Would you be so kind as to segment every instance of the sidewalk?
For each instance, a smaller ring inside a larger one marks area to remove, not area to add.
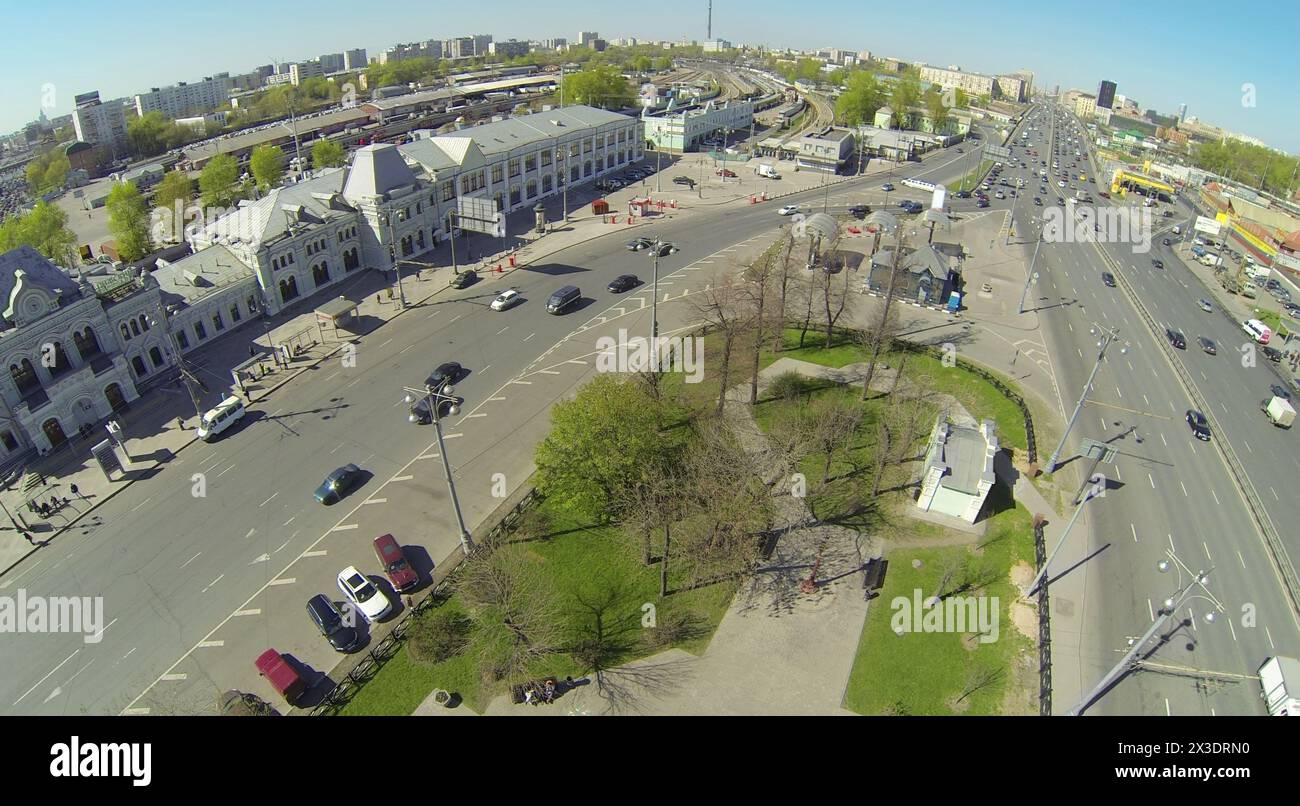
[[[403,312],[392,271],[360,270],[351,278],[298,301],[285,313],[247,324],[185,355],[205,388],[200,394],[200,406],[205,410],[236,391],[252,402],[261,401],[300,374],[334,355],[346,343],[356,343]],[[70,504],[46,520],[28,510],[19,477],[0,493],[0,500],[38,544],[31,545],[4,519],[0,521],[0,577],[9,572],[37,549],[75,527],[84,532],[90,512],[137,480],[153,476],[194,440],[195,412],[185,388],[173,371],[165,382],[144,382],[141,397],[115,418],[121,425],[130,464],[110,482],[90,455],[90,447],[108,436],[98,425],[88,438],[72,436],[62,449],[28,463],[27,470],[44,474],[50,483],[31,492],[39,500],[68,497]],[[670,183],[675,171],[688,173],[679,158],[663,164],[663,186],[674,190],[653,194],[654,177],[607,195],[583,184],[568,195],[569,221],[563,222],[563,200],[559,196],[544,199],[549,231],[537,234],[531,208],[510,214],[508,231],[520,234],[506,240],[471,233],[456,243],[458,269],[473,268],[482,274],[477,287],[500,283],[512,272],[543,261],[550,255],[601,236],[624,234],[651,224],[692,214],[692,208],[747,203],[758,181],[724,185],[709,169],[703,200]],[[448,289],[452,258],[450,243],[444,243],[403,263],[401,287],[409,311]],[[315,307],[341,295],[357,303],[355,333],[319,326],[315,319]],[[628,200],[646,195],[667,200],[678,198],[678,207],[625,223]],[[240,389],[234,388],[231,368],[259,354],[265,374]],[[281,367],[273,356],[272,344],[297,344],[303,349]],[[591,213],[590,202],[605,197],[619,222]],[[796,175],[810,183],[791,182],[789,193],[816,186],[821,177],[801,172]],[[687,154],[685,161],[698,171],[698,161],[713,162],[705,155]],[[177,428],[177,417],[184,417],[185,429]],[[78,487],[79,497],[71,494],[71,485]]]

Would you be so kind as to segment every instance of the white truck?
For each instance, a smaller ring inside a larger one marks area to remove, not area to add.
[[[1300,716],[1300,660],[1292,658],[1275,656],[1267,659],[1257,672],[1261,682],[1262,694],[1269,716]]]
[[[1296,417],[1295,409],[1287,399],[1279,396],[1274,396],[1269,399],[1261,402],[1261,408],[1274,426],[1285,428],[1290,428]]]
[[[760,163],[755,167],[755,171],[758,175],[773,179],[780,179],[780,175],[772,164],[765,163]]]

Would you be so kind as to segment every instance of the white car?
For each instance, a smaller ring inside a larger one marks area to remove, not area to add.
[[[519,302],[522,297],[518,291],[514,289],[508,289],[496,297],[490,305],[491,310],[498,311],[502,311],[507,309]]]
[[[798,207],[795,205],[786,205],[779,209],[778,214],[784,216],[789,216],[798,212]]]
[[[338,587],[350,603],[372,623],[388,614],[392,608],[387,596],[353,566],[349,566],[339,573],[337,579]]]
[[[1059,180],[1057,185],[1061,188],[1065,188],[1067,183],[1063,180]]]

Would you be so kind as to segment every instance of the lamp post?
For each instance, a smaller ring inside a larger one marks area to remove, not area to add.
[[[1095,326],[1088,331],[1094,336],[1101,332],[1101,339],[1097,342],[1098,352],[1095,364],[1083,389],[1060,441],[1048,461],[1047,472],[1053,472],[1056,468],[1067,438],[1076,421],[1103,360],[1107,348],[1118,336],[1119,328],[1099,328]],[[1127,350],[1127,343],[1121,347],[1121,354],[1125,354]]]
[[[651,367],[657,367],[657,349],[658,327],[657,315],[658,281],[659,258],[676,252],[678,248],[676,244],[655,238],[650,247],[653,266],[652,282],[651,321],[651,338],[650,345]]]
[[[1040,231],[1027,276],[1026,282],[1020,300],[1018,310],[1018,314],[1022,314],[1025,312],[1024,305],[1030,285],[1036,283],[1040,275],[1034,270],[1039,250],[1043,241],[1041,232]]]
[[[405,310],[407,303],[404,293],[401,270],[401,262],[398,256],[398,243],[393,219],[404,220],[402,214],[395,210],[390,212],[381,212],[379,218],[381,223],[388,227],[390,238],[390,251],[391,261],[397,275],[397,283],[399,294],[400,307]]]
[[[1226,609],[1205,585],[1213,569],[1199,571],[1194,574],[1178,558],[1172,549],[1166,549],[1167,559],[1157,562],[1157,569],[1162,573],[1167,573],[1172,568],[1178,568],[1181,583],[1184,570],[1192,578],[1164,600],[1158,616],[1144,634],[1139,638],[1130,642],[1130,649],[1120,661],[1067,713],[1071,716],[1078,716],[1105,693],[1116,682],[1124,675],[1138,666],[1140,654],[1145,651],[1148,643],[1170,620],[1182,605],[1190,599],[1197,598],[1210,602],[1212,609],[1204,615],[1205,622],[1213,624],[1217,619],[1217,614],[1224,613]],[[1193,594],[1197,586],[1203,590],[1204,594]]]
[[[452,396],[455,388],[445,381],[438,389],[427,383],[424,389],[404,387],[406,393],[405,400],[408,404],[414,403],[420,395],[425,397],[429,408],[431,421],[434,425],[445,477],[460,531],[459,535],[463,552],[468,556],[473,550],[472,538],[466,526],[456,490],[441,427],[441,410],[444,404],[449,404],[448,413],[454,416],[459,413],[459,400]],[[413,422],[418,422],[420,418],[415,413],[411,413],[408,418]]]
[[[174,353],[177,366],[179,370],[195,410],[196,416],[201,422],[204,413],[194,386],[198,382],[189,371],[184,362],[179,345],[171,328],[168,314],[160,296],[159,305],[163,329]]]
[[[1030,585],[1024,592],[1023,596],[1027,598],[1031,596],[1037,591],[1046,575],[1051,562],[1065,542],[1078,517],[1087,503],[1095,496],[1089,493],[1078,505],[1067,525],[1065,530],[1050,553],[1046,558],[1042,567]]]

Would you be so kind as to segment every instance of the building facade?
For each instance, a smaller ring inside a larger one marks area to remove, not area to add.
[[[943,68],[928,66],[923,66],[920,72],[922,81],[937,85],[945,89],[960,89],[967,94],[975,96],[994,94],[995,81],[992,77],[950,68]]]
[[[219,73],[194,83],[181,82],[170,87],[152,88],[149,92],[135,95],[135,108],[139,117],[156,110],[170,119],[209,112],[225,104],[235,83],[228,73]]]
[[[98,91],[76,95],[73,123],[77,139],[104,148],[114,157],[127,151],[128,143],[125,121],[125,111],[121,105],[113,103],[105,104],[101,102]]]
[[[365,48],[351,49],[344,52],[344,62],[343,69],[346,71],[355,71],[365,69],[368,65],[367,52]]]
[[[847,129],[827,127],[817,132],[800,136],[798,144],[798,151],[795,159],[797,169],[806,169],[826,173],[839,173],[844,169],[855,148],[855,141],[853,133]]]
[[[706,102],[703,107],[647,114],[642,117],[645,140],[658,150],[681,152],[696,148],[701,141],[725,128],[734,131],[748,128],[753,120],[753,101],[730,100],[719,104],[712,101]]]
[[[1116,83],[1108,80],[1101,80],[1096,98],[1096,108],[1114,109],[1114,105],[1117,86]]]

